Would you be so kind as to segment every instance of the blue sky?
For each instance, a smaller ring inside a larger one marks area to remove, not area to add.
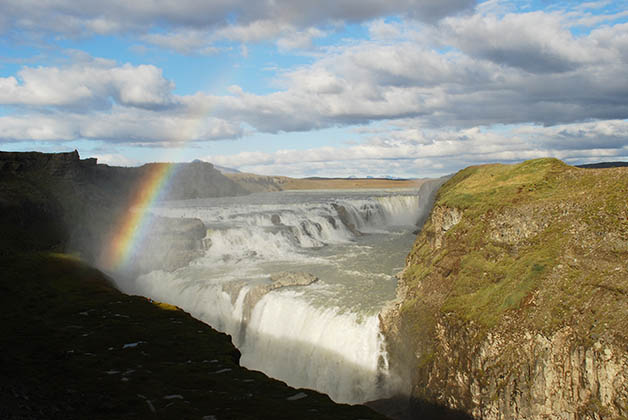
[[[71,0],[0,0],[0,150],[57,152],[78,149],[82,157],[98,157],[100,162],[118,165],[138,165],[146,162],[203,160],[249,172],[295,176],[434,176],[450,173],[468,165],[491,162],[511,162],[551,155],[572,164],[628,158],[628,1],[564,2],[488,0],[339,0],[211,1],[189,0],[83,1],[79,10]]]

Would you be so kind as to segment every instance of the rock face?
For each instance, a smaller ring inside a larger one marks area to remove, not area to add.
[[[175,164],[172,170],[173,174],[169,187],[162,198],[166,200],[180,200],[212,197],[245,195],[249,193],[248,191],[238,184],[225,176],[213,167],[211,163],[199,161],[181,164]],[[150,170],[152,163],[139,168],[138,171]]]
[[[260,175],[245,173],[227,173],[224,175],[237,184],[245,190],[252,193],[261,192],[267,192],[280,191],[282,190],[281,181],[283,177],[277,177]]]
[[[348,212],[344,206],[337,204],[333,203],[332,205],[336,211],[340,220],[350,232],[356,236],[363,235],[357,228],[351,219]]]
[[[260,372],[246,369],[239,364],[240,354],[227,334],[220,333],[176,307],[137,296],[124,295],[113,288],[108,277],[70,256],[58,254],[1,256],[0,301],[3,311],[0,321],[0,378],[0,419],[57,419],[72,420],[95,419],[310,419],[386,419],[366,407],[336,404],[328,396],[309,389],[295,389]]]
[[[381,326],[387,339],[392,368],[404,376],[410,394],[417,401],[439,404],[462,410],[480,419],[586,419],[625,418],[628,414],[628,236],[628,168],[589,170],[573,168],[553,159],[540,159],[517,165],[490,165],[468,168],[457,174],[440,189],[433,211],[408,256],[398,288],[398,298],[382,313]]]
[[[145,175],[160,164],[148,164],[138,168],[128,168],[99,165],[95,159],[80,159],[78,151],[67,153],[50,154],[35,152],[0,152],[0,223],[4,234],[0,241],[0,253],[10,253],[34,250],[49,250],[77,252],[87,261],[96,262],[101,254],[112,229],[125,217]],[[149,236],[144,242],[144,252],[134,257],[137,264],[135,270],[165,269],[170,270],[186,265],[190,260],[199,256],[205,246],[203,240],[206,231],[200,220],[176,220],[154,217]],[[246,194],[246,190],[221,174],[209,163],[199,161],[187,164],[173,164],[168,189],[162,195],[162,199],[187,199]]]

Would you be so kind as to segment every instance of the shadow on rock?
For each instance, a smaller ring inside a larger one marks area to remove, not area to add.
[[[385,415],[391,419],[400,420],[473,420],[473,417],[461,410],[457,410],[441,405],[404,396],[399,396],[395,397],[376,400],[365,403],[365,405],[380,413]]]

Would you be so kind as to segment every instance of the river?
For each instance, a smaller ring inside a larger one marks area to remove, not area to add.
[[[379,330],[378,314],[385,304],[395,298],[396,274],[403,269],[405,258],[412,246],[418,222],[430,211],[434,192],[440,183],[432,181],[424,183],[420,190],[346,190],[288,191],[252,194],[247,196],[164,202],[152,210],[155,214],[171,217],[192,217],[201,219],[208,229],[205,254],[188,266],[172,272],[155,271],[139,276],[135,281],[121,286],[124,292],[143,295],[179,306],[215,328],[229,334],[242,353],[241,365],[262,371],[295,387],[311,388],[326,393],[337,402],[358,403],[387,397],[395,393],[397,385],[389,372],[385,342]],[[318,277],[318,281],[306,286],[283,287],[251,299],[252,291],[271,282],[269,277],[285,272],[308,273]]]

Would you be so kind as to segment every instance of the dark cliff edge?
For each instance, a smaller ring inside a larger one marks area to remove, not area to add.
[[[240,354],[226,334],[220,333],[174,306],[120,293],[106,276],[72,256],[50,253],[31,253],[27,255],[0,256],[3,273],[0,279],[0,303],[3,309],[0,326],[3,332],[0,338],[0,419],[229,419],[385,419],[367,407],[336,404],[326,395],[307,389],[294,389],[259,372],[246,369],[239,365]]]
[[[77,253],[87,262],[96,263],[108,236],[127,212],[146,175],[159,164],[148,164],[137,168],[115,167],[98,164],[96,159],[80,159],[78,152],[49,154],[36,152],[0,152],[0,223],[4,234],[0,239],[0,253],[5,254],[22,250],[53,250]],[[141,255],[135,256],[137,270],[162,269],[171,270],[187,264],[202,253],[202,238],[206,235],[201,221],[184,220],[153,217],[151,235],[145,242],[148,247]],[[160,198],[166,200],[176,200],[247,194],[246,190],[220,173],[209,163],[199,161],[172,165],[172,175]]]
[[[99,254],[106,231],[125,213],[137,182],[150,165],[138,168],[120,168],[98,165],[95,159],[81,160],[77,152],[57,154],[0,152],[0,304],[2,308],[0,321],[0,413],[2,419],[342,419],[381,419],[385,418],[367,407],[336,404],[327,396],[311,390],[292,388],[259,372],[246,369],[239,365],[240,354],[228,335],[220,333],[174,306],[124,294],[115,289],[113,281],[91,265]],[[194,256],[206,230],[200,220],[155,218],[153,236],[149,240],[150,252],[159,256],[143,263],[152,269],[158,261],[165,261],[163,268],[174,268]],[[246,193],[215,170],[210,163],[195,162],[177,166],[166,198],[179,199]],[[152,244],[159,238],[176,245],[172,248]]]
[[[417,413],[429,404],[444,405],[482,419],[628,419],[628,168],[579,169],[554,159],[538,159],[515,165],[488,165],[469,167],[456,174],[439,190],[433,210],[415,242],[398,285],[398,298],[383,313],[380,322],[388,343],[391,367],[404,376]]]

